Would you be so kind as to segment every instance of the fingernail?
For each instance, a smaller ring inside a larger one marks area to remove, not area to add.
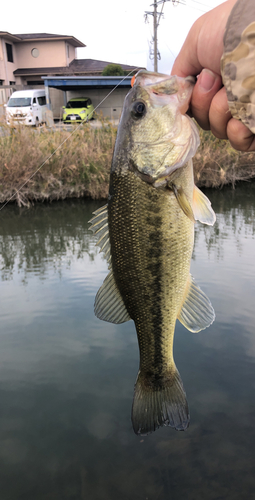
[[[217,77],[217,75],[208,69],[203,69],[201,73],[200,74],[198,81],[200,87],[202,91],[207,92],[209,92],[212,88],[214,84]]]

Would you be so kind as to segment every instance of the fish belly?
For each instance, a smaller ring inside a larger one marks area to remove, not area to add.
[[[167,188],[157,189],[140,179],[135,173],[129,171],[124,173],[112,173],[111,177],[108,210],[109,231],[113,272],[115,280],[129,315],[135,322],[140,352],[140,368],[136,385],[132,418],[135,432],[145,434],[154,430],[161,425],[170,425],[179,430],[187,427],[189,418],[186,399],[181,380],[173,359],[173,342],[176,319],[181,307],[189,274],[193,243],[193,224],[180,208],[173,192]]]

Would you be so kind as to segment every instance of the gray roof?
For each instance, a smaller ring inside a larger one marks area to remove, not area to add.
[[[38,68],[28,68],[18,69],[13,72],[17,76],[31,76],[35,75],[39,76],[52,75],[70,75],[68,76],[77,75],[92,75],[101,74],[104,68],[109,64],[116,64],[110,62],[91,59],[75,59],[70,63],[69,67],[54,67],[46,68],[48,67]],[[124,71],[132,71],[137,70],[143,68],[122,64],[120,64]]]
[[[115,63],[107,61],[96,60],[92,59],[75,59],[70,63],[69,68],[72,71],[77,72],[77,71],[86,73],[91,72],[99,72],[101,73],[106,66],[110,64],[119,64],[122,68],[124,70],[128,70],[132,71],[133,70],[137,67],[119,63]]]
[[[14,43],[28,42],[32,41],[57,40],[65,40],[67,41],[72,45],[76,47],[85,47],[86,45],[81,42],[73,36],[65,35],[54,34],[44,33],[19,34],[11,34],[7,32],[4,32],[0,31],[0,37],[3,37],[11,39]]]
[[[16,36],[8,32],[6,32],[0,31],[0,38],[4,38],[9,40],[15,43],[16,42],[20,41],[19,40]]]

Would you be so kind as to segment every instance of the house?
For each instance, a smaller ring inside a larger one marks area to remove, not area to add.
[[[3,104],[6,103],[12,92],[14,90],[44,86],[44,81],[42,77],[79,76],[83,77],[101,75],[104,68],[110,62],[90,59],[77,59],[76,48],[87,46],[72,36],[43,33],[37,34],[14,34],[0,31],[0,114],[3,113]],[[56,87],[50,89],[49,95],[52,109],[54,114],[54,118],[61,118],[62,114],[62,107],[65,103],[66,98],[70,98],[68,94],[63,95],[63,91]],[[129,71],[138,69],[132,66],[122,65],[123,69]],[[118,101],[118,109],[123,102],[127,89]],[[75,89],[73,86],[71,98],[75,95],[81,88]],[[85,95],[84,92],[78,95]],[[89,88],[85,88],[87,93]]]
[[[0,32],[0,37],[1,41],[0,48],[0,85],[42,85],[41,76],[45,73],[45,69],[68,68],[70,64],[76,57],[76,47],[85,47],[85,45],[74,37],[61,35],[43,33],[41,34],[12,34],[5,32]]]

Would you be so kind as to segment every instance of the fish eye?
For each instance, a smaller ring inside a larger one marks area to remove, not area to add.
[[[146,111],[146,107],[144,102],[142,101],[136,101],[134,104],[131,112],[134,118],[138,119],[143,117],[145,115]]]

